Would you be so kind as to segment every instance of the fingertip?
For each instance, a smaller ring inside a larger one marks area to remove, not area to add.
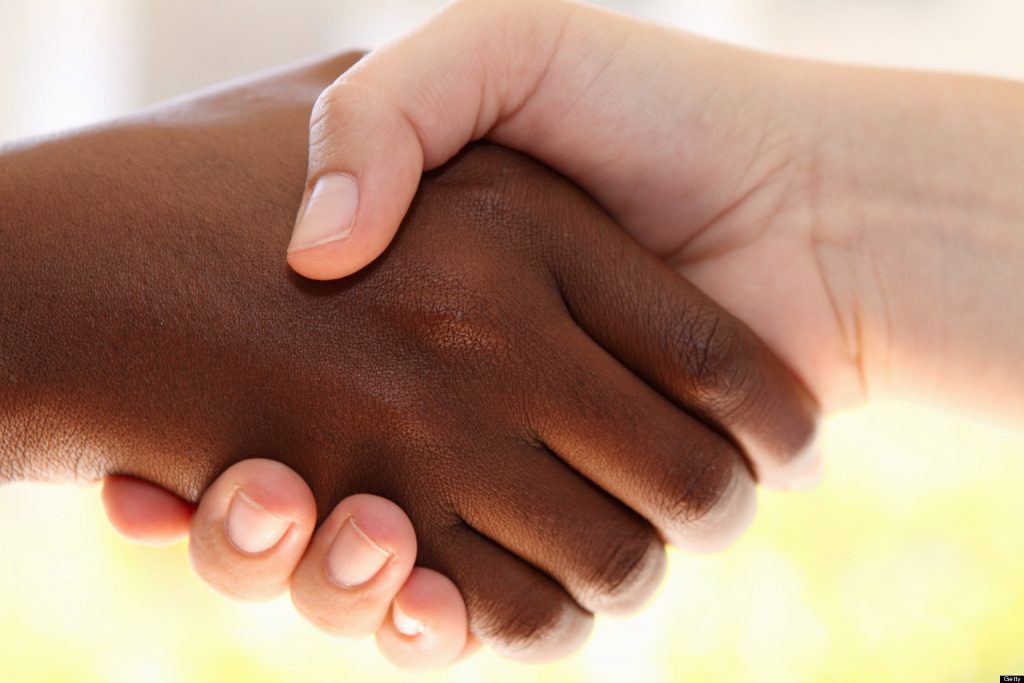
[[[235,464],[225,470],[204,495],[204,502],[211,493],[221,496],[225,499],[238,490],[243,490],[247,496],[276,516],[289,519],[302,526],[314,526],[316,518],[316,503],[311,489],[300,475],[283,463],[269,459],[253,458]]]
[[[360,84],[358,65],[325,89],[317,101],[311,120],[307,190],[299,210],[288,251],[287,262],[299,275],[316,280],[331,280],[345,277],[362,269],[379,257],[392,241],[410,206],[424,170],[424,151],[422,141],[408,118],[383,95],[378,84],[368,88]]]
[[[649,602],[662,583],[667,569],[667,555],[663,544],[659,542],[651,547],[651,550],[644,555],[642,560],[625,580],[607,598],[587,608],[594,612],[616,616],[625,616],[637,613]]]
[[[352,227],[350,232],[333,236],[311,244],[302,244],[288,247],[287,260],[290,267],[298,274],[310,279],[325,281],[346,277],[364,268],[380,256],[387,247],[397,231],[397,226],[373,226],[360,222]]]
[[[324,281],[338,279],[352,274],[372,261],[379,254],[354,254],[355,247],[349,236],[343,236],[330,241],[310,246],[290,247],[287,256],[288,265],[298,274],[310,279]]]
[[[813,488],[821,478],[823,471],[823,458],[818,437],[815,431],[809,436],[803,449],[784,462],[780,463],[773,463],[770,467],[762,466],[759,475],[759,483],[766,488],[776,490],[804,489]]]
[[[543,636],[524,643],[514,643],[499,641],[492,641],[488,643],[492,650],[503,657],[525,663],[540,664],[556,661],[577,652],[586,642],[593,630],[594,624],[594,616],[578,609],[574,612],[566,611],[562,619],[557,622]]]
[[[305,196],[297,217],[289,247],[289,252],[301,251],[343,240],[350,236],[359,206],[359,187],[358,180],[353,174],[337,172],[320,175]]]
[[[417,551],[417,539],[412,523],[402,508],[395,503],[385,498],[370,494],[356,494],[348,497],[339,503],[332,515],[343,520],[349,518],[357,522],[359,529],[376,543],[398,558],[405,558],[411,566],[415,559]]]
[[[256,600],[270,598],[282,592],[306,548],[316,522],[316,507],[313,495],[303,479],[287,466],[272,460],[254,459],[238,463],[227,469],[204,493],[192,522],[189,553],[195,571],[213,588],[234,598]]]
[[[824,479],[824,461],[819,449],[814,448],[811,454],[808,458],[809,462],[790,478],[786,487],[789,490],[809,490],[818,487]]]
[[[321,630],[344,637],[363,637],[378,631],[387,619],[392,601],[407,581],[415,563],[417,548],[415,533],[411,522],[401,508],[389,500],[371,494],[356,494],[341,501],[317,530],[291,580],[291,598],[297,610]]]
[[[465,645],[460,653],[454,661],[457,663],[465,660],[469,658],[481,649],[482,644],[471,632],[467,636]]]
[[[154,484],[130,476],[110,475],[104,481],[101,497],[108,519],[116,531],[132,542],[155,546],[164,546],[178,542],[187,536],[195,507],[176,495]]]
[[[477,647],[476,641],[469,638],[465,604],[458,589],[448,578],[433,570],[417,567],[412,572],[393,602],[390,616],[377,633],[377,644],[382,653],[395,665],[405,669],[430,669],[450,664],[471,654]]]
[[[757,504],[756,488],[752,478],[744,467],[736,467],[732,478],[715,504],[698,519],[690,521],[681,528],[664,533],[673,546],[685,551],[699,553],[708,553],[721,551],[735,543],[749,527],[756,516]]]

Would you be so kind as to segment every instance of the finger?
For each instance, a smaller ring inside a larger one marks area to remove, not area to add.
[[[362,637],[378,631],[383,623],[393,600],[409,576],[416,558],[416,536],[411,523],[403,510],[390,501],[373,495],[358,494],[340,502],[317,531],[292,579],[291,596],[296,607],[309,621],[329,633],[352,637]]]
[[[316,511],[313,495],[303,479],[287,466],[271,460],[253,459],[238,463],[227,469],[204,493],[192,522],[189,550],[194,570],[213,588],[235,598],[251,600],[266,599],[282,592],[306,548],[315,525]]]
[[[551,389],[536,392],[539,401],[532,417],[538,437],[569,465],[649,521],[675,546],[689,551],[706,552],[720,550],[735,541],[751,523],[757,506],[753,481],[741,455],[734,445],[651,389],[572,324],[549,331],[550,343],[560,352],[578,361],[561,375],[553,375]],[[594,525],[590,533],[597,536],[603,529]],[[556,401],[546,397],[548,391],[555,392]]]
[[[446,162],[469,141],[483,136],[534,92],[557,46],[565,20],[574,5],[546,0],[522,0],[512,3],[456,3],[419,30],[363,59],[325,90],[315,106],[311,122],[309,166],[306,189],[289,249],[289,263],[300,274],[317,279],[332,279],[355,272],[377,257],[392,239],[416,191],[422,171]]]
[[[808,490],[816,488],[821,485],[824,478],[824,464],[822,459],[819,457],[813,461],[812,465],[797,476],[793,477],[788,483],[788,488],[795,490]]]
[[[446,577],[433,570],[419,567],[414,569],[392,603],[390,619],[385,619],[376,636],[377,647],[393,664],[406,669],[427,669],[447,665],[467,655],[469,645],[466,607],[457,587]]]
[[[608,238],[589,241],[586,251],[575,244],[576,235],[590,232],[563,230],[564,245],[552,262],[566,303],[574,319],[597,342],[633,372],[673,402],[695,414],[740,445],[759,482],[779,489],[814,466],[817,452],[813,447],[818,409],[815,400],[793,373],[746,327],[676,273],[643,250],[591,204],[580,201]]]
[[[593,624],[593,616],[584,610],[553,580],[535,567],[512,554],[464,523],[458,527],[431,532],[434,536],[424,540],[420,555],[421,564],[434,569],[451,578],[463,596],[469,617],[470,633],[477,639],[500,654],[518,660],[534,662],[548,661],[568,655],[579,648],[588,636]]]
[[[157,546],[168,545],[186,538],[195,507],[179,497],[157,485],[130,476],[110,475],[104,481],[101,497],[109,520],[114,528],[125,537],[133,542]]]
[[[456,657],[455,662],[460,662],[473,656],[476,652],[480,650],[482,644],[472,633],[468,633],[465,645],[461,653]]]
[[[563,587],[579,605],[591,612],[625,613],[637,610],[655,591],[664,573],[665,555],[663,545],[652,527],[638,515],[568,467],[544,447],[524,448],[492,459],[488,477],[474,486],[454,492],[456,509],[469,525],[510,552],[546,573]],[[636,467],[631,458],[623,458],[630,468]]]

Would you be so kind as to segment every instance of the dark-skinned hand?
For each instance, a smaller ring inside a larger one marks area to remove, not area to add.
[[[291,273],[281,259],[303,191],[309,112],[318,93],[353,58],[344,58],[176,102],[106,126],[4,150],[0,158],[0,238],[0,474],[5,480],[133,474],[195,501],[220,471],[249,456],[273,457],[296,470],[312,487],[322,518],[340,498],[362,491],[388,497],[406,510],[419,536],[419,562],[451,577],[465,597],[473,633],[504,652],[550,652],[580,641],[594,611],[627,609],[651,593],[663,566],[662,538],[696,550],[732,540],[753,512],[753,477],[771,479],[787,469],[813,436],[815,404],[789,371],[741,324],[628,238],[578,188],[526,158],[496,147],[477,146],[426,178],[394,245],[371,268],[338,283],[309,282]]]

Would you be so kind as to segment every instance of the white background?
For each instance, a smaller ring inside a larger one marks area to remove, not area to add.
[[[105,118],[216,81],[327,51],[377,46],[418,24],[446,3],[437,0],[1,0],[0,5],[0,142]],[[771,50],[831,59],[977,71],[1012,76],[1024,76],[1024,50],[1019,39],[1024,20],[1024,2],[1013,0],[605,0],[599,3],[713,36]]]

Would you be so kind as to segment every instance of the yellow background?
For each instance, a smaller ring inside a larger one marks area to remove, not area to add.
[[[760,513],[750,533],[732,550],[712,558],[672,554],[668,579],[652,605],[638,617],[599,620],[587,648],[567,661],[542,667],[519,666],[484,652],[449,671],[416,677],[425,681],[739,681],[994,681],[999,673],[1024,672],[1024,553],[1023,438],[920,409],[897,406],[878,406],[830,419],[825,432],[827,471],[824,485],[810,493],[762,493]],[[369,642],[336,641],[319,633],[295,616],[286,598],[262,605],[238,605],[208,590],[189,571],[185,544],[165,549],[135,547],[117,537],[105,524],[96,487],[18,485],[3,490],[0,542],[5,550],[0,582],[0,680],[92,682],[229,681],[398,681],[410,679],[387,664]]]
[[[753,529],[734,549],[715,557],[672,556],[669,577],[650,609],[632,619],[600,620],[586,649],[566,662],[540,668],[511,664],[484,652],[454,669],[416,679],[444,681],[671,681],[994,681],[1000,673],[1024,673],[1024,437],[908,406],[879,405],[831,418],[825,429],[826,480],[809,494],[761,494],[761,510]],[[0,487],[0,681],[154,681],[267,681],[410,680],[386,664],[369,642],[335,642],[297,619],[286,599],[262,605],[238,605],[210,592],[189,572],[185,545],[159,550],[131,546],[114,535],[103,519],[96,487],[16,485]],[[329,49],[379,44],[431,13],[441,0],[306,0],[280,3],[251,0],[5,0],[0,7],[0,141],[106,117],[206,83]],[[1024,6],[1019,0],[610,0],[606,3],[749,45],[823,58],[970,70],[1024,77],[1024,51],[1018,46]]]

